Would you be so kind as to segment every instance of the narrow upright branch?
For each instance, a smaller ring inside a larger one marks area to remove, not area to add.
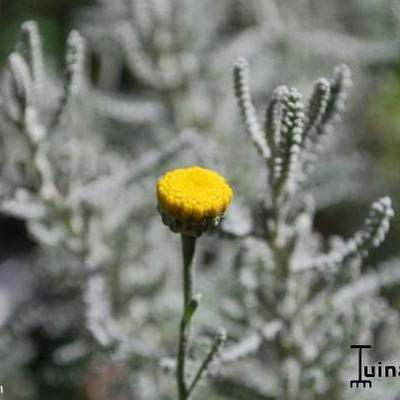
[[[45,73],[42,43],[37,23],[33,21],[27,21],[22,24],[21,31],[21,39],[17,50],[26,60],[30,67],[33,83],[33,87],[36,91],[35,95],[39,95],[42,86],[45,79]]]
[[[248,62],[241,57],[236,63],[234,67],[234,90],[242,116],[242,119],[246,129],[257,149],[263,158],[267,160],[270,155],[270,151],[263,133],[258,122],[255,109],[252,103],[249,85],[249,67]]]
[[[85,41],[78,31],[71,31],[67,40],[66,65],[66,79],[62,93],[55,110],[52,118],[49,124],[49,130],[57,127],[71,99],[75,96],[81,94],[86,87],[86,79],[85,75],[86,61],[86,48]]]

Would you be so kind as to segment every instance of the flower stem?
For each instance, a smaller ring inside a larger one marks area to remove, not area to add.
[[[178,393],[178,400],[187,400],[189,395],[186,382],[186,358],[190,332],[190,326],[191,314],[189,318],[185,318],[188,314],[188,308],[190,307],[190,303],[194,295],[194,258],[196,239],[197,238],[183,234],[182,233],[181,237],[183,264],[183,310],[182,319],[180,324],[179,337],[179,341],[176,376]]]

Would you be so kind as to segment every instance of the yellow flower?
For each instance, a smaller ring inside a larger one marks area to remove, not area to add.
[[[199,236],[204,232],[217,226],[230,203],[233,196],[232,190],[223,177],[211,170],[195,166],[190,168],[178,169],[166,173],[157,183],[157,189],[158,209],[162,217],[164,223],[174,232],[179,232],[191,236]]]

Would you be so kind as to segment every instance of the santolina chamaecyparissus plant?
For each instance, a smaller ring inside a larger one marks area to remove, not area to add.
[[[195,293],[194,285],[195,279],[194,258],[196,239],[203,233],[218,226],[224,213],[232,200],[233,192],[231,188],[224,178],[214,171],[196,166],[188,168],[178,169],[168,172],[158,181],[157,188],[158,209],[162,217],[163,222],[173,231],[181,234],[183,264],[183,312],[180,324],[176,372],[177,391],[179,400],[186,400],[190,398],[197,384],[206,371],[221,348],[225,339],[225,332],[220,332],[215,339],[208,353],[189,382],[187,381],[186,363],[191,320],[198,306],[201,296]]]

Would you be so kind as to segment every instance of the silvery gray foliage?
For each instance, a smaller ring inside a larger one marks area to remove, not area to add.
[[[35,359],[35,349],[29,352],[32,332],[40,332],[46,341],[59,343],[46,365],[42,366],[21,395],[30,398],[41,395],[36,391],[41,382],[51,385],[78,382],[82,374],[82,366],[95,364],[104,356],[108,363],[130,363],[132,359],[141,360],[151,369],[158,368],[163,339],[153,326],[168,320],[171,306],[165,297],[166,268],[176,261],[173,255],[154,263],[155,252],[165,240],[153,232],[155,223],[159,222],[154,215],[154,174],[159,166],[178,154],[184,155],[197,140],[195,135],[189,132],[181,135],[179,139],[165,144],[161,150],[148,150],[136,158],[126,157],[106,145],[106,139],[92,105],[93,91],[87,78],[86,45],[82,35],[73,30],[67,40],[64,81],[53,80],[43,55],[41,40],[36,23],[29,21],[22,25],[20,38],[3,73],[1,85],[1,115],[3,148],[2,183],[0,208],[2,212],[24,220],[31,236],[39,246],[37,254],[29,261],[34,272],[32,285],[35,293],[18,306],[4,326],[1,346],[7,368],[0,368],[0,378],[11,382],[10,369],[14,374]],[[146,304],[148,298],[161,305],[149,316]],[[134,385],[131,394],[141,393],[141,387]],[[147,245],[155,250],[143,252]],[[19,345],[18,353],[11,350]],[[141,380],[139,371],[136,378]]]
[[[257,148],[269,149],[260,153],[269,178],[263,212],[241,238],[231,231],[231,236],[240,242],[233,267],[239,278],[236,291],[230,288],[228,297],[223,306],[224,315],[237,326],[230,331],[235,340],[222,356],[221,362],[238,360],[234,366],[224,367],[213,376],[216,389],[229,394],[230,398],[295,399],[344,398],[354,358],[349,349],[350,344],[372,343],[374,327],[397,322],[396,313],[379,294],[380,287],[397,282],[397,274],[392,263],[373,273],[363,273],[361,266],[366,256],[385,239],[393,213],[390,198],[384,197],[373,203],[362,227],[349,239],[335,239],[326,251],[326,245],[313,229],[314,206],[312,198],[307,195],[304,182],[309,174],[310,161],[314,164],[326,136],[334,135],[334,127],[344,109],[344,100],[351,79],[348,67],[342,66],[336,68],[331,79],[322,78],[316,82],[307,107],[296,89],[280,86],[274,91],[266,109],[265,123],[262,129],[255,118],[250,96],[247,60],[241,59],[234,66],[234,87],[244,126]],[[362,399],[363,393],[350,393],[351,397],[358,396]]]
[[[275,197],[271,200],[276,203],[284,192],[290,193],[296,189],[296,184],[304,180],[308,176],[326,137],[344,106],[348,88],[351,84],[350,72],[344,64],[336,68],[330,81],[323,79],[317,80],[306,111],[300,94],[297,89],[280,86],[273,93],[265,114],[264,128],[261,130],[250,95],[249,82],[249,68],[246,59],[240,59],[236,64],[234,70],[234,82],[235,92],[246,129],[269,167],[269,180]]]
[[[263,170],[255,170],[257,166],[243,145],[243,140],[238,130],[239,122],[232,93],[227,90],[229,72],[233,60],[244,55],[253,65],[253,82],[264,82],[266,86],[252,88],[255,105],[282,82],[283,77],[300,88],[308,87],[311,79],[334,63],[345,62],[353,67],[358,74],[358,85],[353,105],[370,89],[366,67],[372,65],[378,67],[396,58],[398,52],[395,14],[391,10],[391,1],[382,1],[381,6],[392,18],[386,25],[389,34],[383,39],[366,38],[361,25],[359,31],[348,33],[346,18],[354,18],[360,14],[375,12],[370,3],[360,2],[354,5],[354,16],[343,15],[333,6],[325,2],[289,0],[285,1],[233,0],[229,1],[157,0],[146,2],[142,0],[119,0],[111,2],[101,1],[77,14],[78,25],[87,38],[92,49],[100,58],[98,84],[101,89],[98,104],[103,113],[120,122],[140,122],[142,117],[152,121],[150,129],[157,137],[172,137],[188,128],[210,136],[217,146],[219,154],[218,166],[230,171],[232,178],[248,193],[249,201],[255,202],[262,190],[253,183],[262,179]],[[365,168],[364,156],[354,156],[347,135],[357,121],[350,120],[342,126],[343,135],[335,135],[336,145],[342,155],[344,147],[352,157],[345,157],[335,164],[335,157],[331,158],[332,165],[328,168],[317,169],[316,173],[323,176],[324,187],[315,184],[319,208],[344,199],[350,188],[360,184]],[[333,188],[328,178],[324,179],[335,166],[346,166],[351,173],[342,174]],[[131,93],[121,96],[119,84],[127,72],[133,79]],[[146,102],[144,112],[129,112],[131,103]],[[254,169],[258,179],[251,179],[243,172],[247,167]],[[248,158],[245,168],[232,161],[236,158]],[[365,187],[353,192],[354,197],[360,197],[367,191]],[[129,142],[133,135],[125,134],[120,140]],[[129,128],[122,126],[120,130],[128,132]],[[253,126],[255,141],[257,128]],[[336,185],[342,189],[335,192]]]
[[[179,307],[176,245],[155,214],[154,182],[162,167],[199,162],[225,170],[244,198],[235,203],[222,232],[227,238],[242,237],[241,243],[206,239],[198,260],[212,259],[200,274],[200,286],[211,288],[204,296],[205,305],[200,316],[204,331],[194,333],[201,352],[208,350],[216,319],[228,328],[228,347],[211,370],[213,386],[203,386],[203,398],[220,399],[318,398],[323,397],[341,398],[340,388],[348,384],[342,367],[348,360],[347,344],[360,339],[369,340],[372,328],[381,323],[380,314],[395,321],[396,317],[378,294],[380,287],[397,282],[396,261],[375,273],[360,274],[361,258],[383,239],[392,211],[387,197],[373,204],[364,226],[350,240],[334,239],[328,242],[311,229],[314,209],[347,198],[366,162],[362,156],[348,156],[332,127],[342,112],[350,79],[348,67],[338,66],[329,79],[318,79],[307,103],[298,90],[281,85],[284,79],[301,88],[310,86],[305,67],[313,75],[337,60],[354,64],[362,77],[364,66],[384,64],[398,56],[396,40],[375,41],[339,32],[340,17],[332,14],[331,2],[287,1],[105,0],[77,16],[77,24],[99,60],[99,77],[94,85],[86,75],[86,42],[76,30],[68,38],[64,80],[59,80],[44,59],[38,27],[32,21],[24,24],[20,40],[3,73],[1,89],[1,115],[3,150],[1,211],[24,219],[41,250],[32,263],[35,274],[35,290],[43,296],[23,304],[10,321],[0,344],[1,358],[10,368],[0,368],[0,380],[33,358],[29,334],[39,327],[47,339],[62,339],[43,370],[43,381],[55,385],[74,382],[100,364],[114,372],[128,396],[139,400],[168,399],[175,395],[173,382],[176,324]],[[240,53],[252,61],[254,75],[249,80],[247,63],[243,60],[236,65],[235,89],[241,113],[236,110],[232,91],[228,91],[231,63]],[[239,129],[239,113],[264,162],[249,153]],[[127,68],[134,80],[132,93],[120,93],[122,69]],[[29,383],[20,398],[34,398],[35,382],[24,376]],[[223,316],[218,309],[221,288],[228,284],[230,293],[222,303]],[[324,153],[322,164],[317,157],[334,142],[341,155]],[[264,114],[258,106],[278,83]],[[260,209],[246,206],[261,194],[265,202]],[[315,184],[319,182],[315,203],[307,193]],[[192,354],[190,371],[204,354]],[[233,261],[233,274],[226,266]],[[215,272],[213,264],[223,267]]]

